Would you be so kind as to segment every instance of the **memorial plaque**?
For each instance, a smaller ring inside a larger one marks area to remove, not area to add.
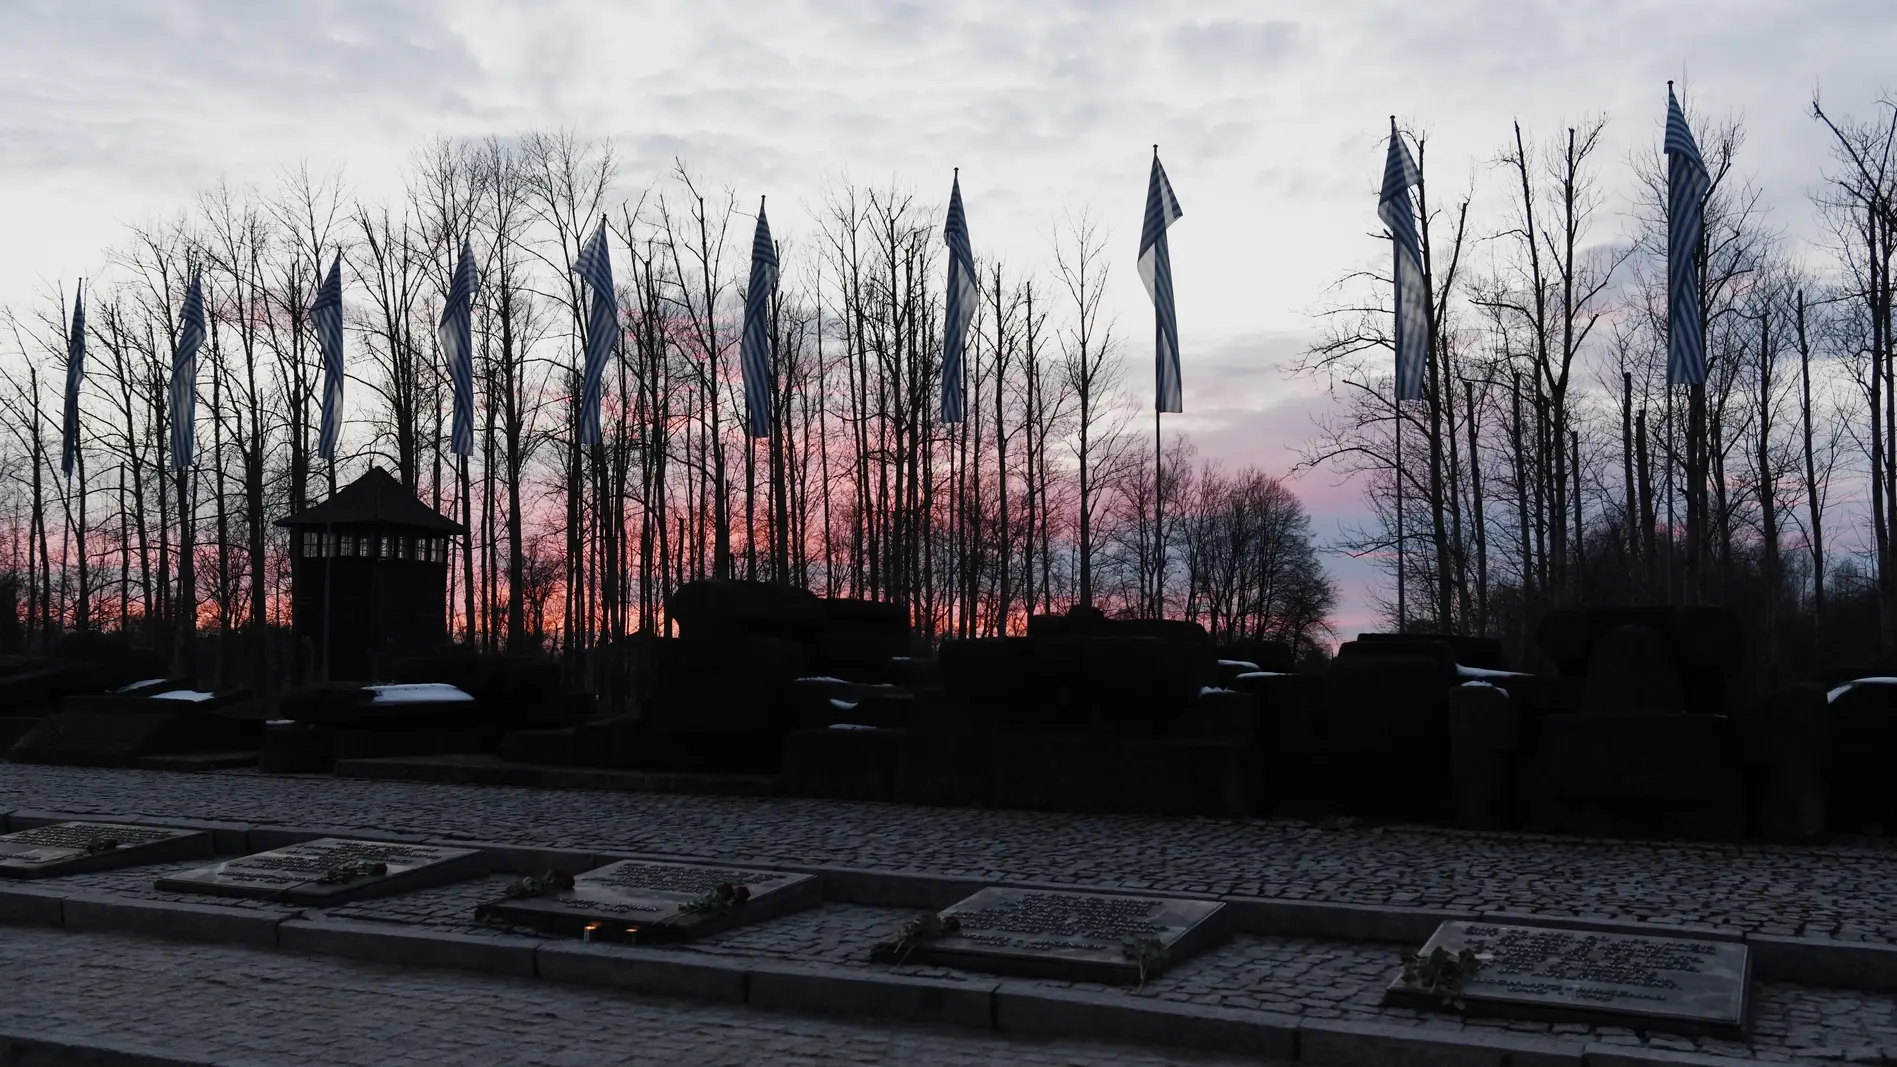
[[[439,886],[486,873],[488,859],[478,850],[373,841],[324,838],[222,862],[206,868],[159,879],[154,886],[161,891],[268,899],[296,905],[325,906]]]
[[[1224,906],[1216,901],[990,887],[939,913],[943,920],[954,919],[959,927],[947,936],[918,942],[906,957],[908,961],[1023,977],[1133,985],[1213,944],[1226,934]]]
[[[149,864],[213,857],[214,839],[209,832],[113,823],[75,821],[51,824],[0,836],[0,877],[23,878],[53,877]]]
[[[503,900],[477,907],[476,918],[533,928],[561,936],[645,944],[681,942],[709,936],[739,926],[773,919],[821,903],[821,883],[815,876],[733,867],[624,859],[574,877],[572,888],[554,893]],[[733,893],[720,900],[721,886]]]
[[[1424,948],[1424,956],[1439,947],[1453,955],[1466,949],[1487,957],[1459,992],[1468,1014],[1551,1022],[1569,1022],[1671,1031],[1692,1036],[1743,1037],[1750,980],[1749,947],[1738,942],[1621,934],[1461,921],[1443,922]],[[1442,996],[1404,983],[1400,974],[1385,993],[1385,1004],[1445,1009]]]

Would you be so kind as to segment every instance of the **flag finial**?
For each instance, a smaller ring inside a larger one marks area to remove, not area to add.
[[[1157,157],[1158,151],[1158,145],[1155,143],[1153,146],[1154,156]]]

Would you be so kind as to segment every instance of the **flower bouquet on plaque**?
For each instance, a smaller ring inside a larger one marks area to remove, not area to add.
[[[750,897],[750,892],[746,886],[727,883],[721,883],[705,895],[678,906],[681,912],[691,914],[723,912],[746,903]]]
[[[943,917],[934,913],[929,913],[910,921],[903,926],[895,939],[879,943],[871,948],[870,961],[898,965],[904,962],[914,949],[924,942],[949,936],[959,931],[961,922],[954,916]]]
[[[503,893],[507,899],[521,899],[554,895],[562,891],[571,890],[575,884],[574,876],[561,870],[552,870],[536,875],[529,875],[507,886]]]
[[[349,883],[364,878],[385,876],[388,872],[387,863],[358,860],[345,863],[329,868],[319,881],[324,885],[336,885]]]
[[[1402,954],[1402,981],[1407,985],[1416,986],[1426,993],[1437,995],[1444,1006],[1462,1010],[1467,1006],[1461,994],[1464,986],[1493,955],[1464,949],[1454,954],[1439,946],[1427,955],[1414,951],[1407,951]]]
[[[1168,951],[1165,945],[1156,938],[1130,938],[1122,944],[1122,955],[1137,964],[1139,981],[1142,988],[1145,981],[1161,972],[1168,962]]]

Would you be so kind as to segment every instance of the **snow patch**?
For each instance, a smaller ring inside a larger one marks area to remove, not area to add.
[[[1199,694],[1202,697],[1207,695],[1231,693],[1236,691],[1219,687],[1205,686],[1200,689]]]
[[[154,678],[139,681],[119,688],[114,691],[116,693],[125,693],[140,688],[161,683],[167,679],[161,678]]]
[[[1238,680],[1242,680],[1263,678],[1288,676],[1283,672],[1250,671],[1237,676]]]
[[[1219,660],[1218,665],[1222,668],[1238,668],[1245,672],[1257,672],[1261,669],[1257,664],[1249,661],[1229,660]]]
[[[1863,685],[1897,685],[1897,677],[1868,677],[1849,681],[1829,691],[1827,695],[1827,703],[1835,702],[1838,698],[1856,687]]]
[[[456,687],[443,683],[418,683],[414,684],[386,685],[365,687],[373,694],[371,704],[435,703],[472,702],[475,698]]]
[[[838,710],[845,711],[849,711],[853,710],[858,706],[857,702],[844,700],[836,698],[832,698],[828,701],[832,707]]]
[[[872,730],[877,728],[872,726],[857,724],[838,723],[840,724],[833,724],[827,728],[834,730]]]
[[[197,702],[203,702],[213,699],[214,694],[210,693],[188,690],[175,690],[152,695],[149,699]]]
[[[810,677],[801,677],[794,680],[798,682],[811,682],[826,683],[843,685],[852,684],[845,680],[838,678],[826,676],[812,676]]]
[[[1496,670],[1466,666],[1458,664],[1457,669],[1458,676],[1465,679],[1496,679],[1530,677],[1533,675],[1522,672],[1517,672]]]

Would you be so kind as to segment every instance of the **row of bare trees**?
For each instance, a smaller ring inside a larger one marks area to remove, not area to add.
[[[681,164],[642,192],[628,194],[611,144],[561,132],[431,143],[414,156],[403,196],[383,203],[356,197],[337,175],[292,169],[272,189],[220,185],[179,216],[135,229],[88,288],[89,366],[82,398],[81,467],[69,482],[56,472],[68,309],[60,293],[12,309],[0,396],[0,557],[19,598],[25,641],[44,647],[71,630],[109,629],[161,647],[181,633],[212,634],[209,669],[221,680],[289,678],[287,541],[274,524],[375,463],[470,531],[449,568],[455,637],[485,650],[558,651],[583,672],[624,636],[661,629],[666,592],[696,577],[751,578],[903,603],[927,636],[991,634],[1019,628],[1026,615],[1087,601],[1115,611],[1198,616],[1224,637],[1270,636],[1315,649],[1334,599],[1295,497],[1260,471],[1226,474],[1177,441],[1156,479],[1149,441],[1136,440],[1122,348],[1103,294],[1112,263],[1104,230],[1084,215],[1057,229],[1045,272],[987,259],[967,367],[968,419],[952,427],[938,423],[942,265],[938,207],[897,188],[835,187],[780,247],[780,282],[771,296],[772,435],[746,438],[736,352],[748,222],[732,189],[712,186]],[[574,258],[600,218],[609,230],[622,318],[605,390],[600,446],[578,444],[576,394],[586,320]],[[474,309],[476,443],[466,460],[448,452],[452,399],[434,329],[461,244],[474,248],[482,277]],[[169,479],[167,388],[180,294],[192,269],[202,271],[210,325],[201,358],[198,445],[188,477]],[[348,415],[335,462],[316,457],[322,369],[307,310],[322,272],[339,252],[344,263]]]
[[[1804,248],[1776,230],[1744,174],[1744,125],[1689,112],[1712,179],[1699,262],[1708,376],[1703,391],[1666,387],[1666,168],[1657,123],[1648,147],[1630,158],[1631,202],[1612,204],[1602,188],[1604,117],[1587,120],[1539,142],[1517,125],[1478,175],[1507,206],[1474,216],[1475,183],[1447,198],[1422,190],[1423,234],[1434,299],[1431,354],[1423,402],[1391,404],[1387,280],[1369,273],[1347,277],[1301,370],[1327,379],[1341,403],[1322,423],[1303,460],[1364,477],[1371,514],[1346,547],[1379,559],[1400,593],[1383,610],[1404,627],[1500,636],[1525,655],[1537,618],[1554,607],[1639,603],[1726,603],[1743,613],[1766,678],[1841,663],[1867,664],[1897,656],[1897,482],[1891,306],[1897,104],[1881,103],[1873,120],[1836,118],[1814,99],[1810,113],[1834,145],[1815,206],[1829,240]]]

